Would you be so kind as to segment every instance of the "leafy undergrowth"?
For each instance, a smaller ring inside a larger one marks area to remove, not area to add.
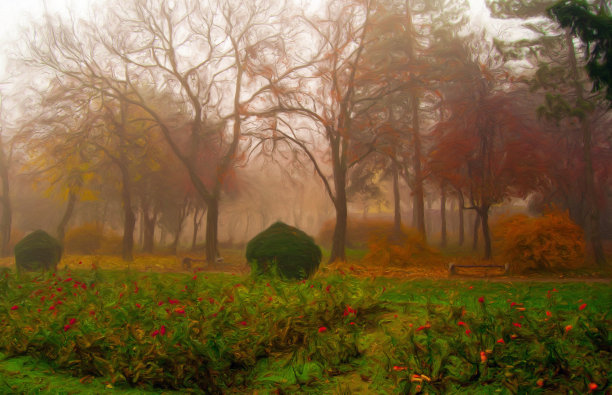
[[[37,361],[38,371],[73,375],[78,384],[115,389],[160,392],[166,390],[218,393],[267,393],[277,390],[286,393],[495,393],[603,393],[612,386],[612,294],[608,283],[492,283],[481,281],[367,279],[337,274],[291,283],[226,274],[196,273],[188,274],[72,269],[36,277],[32,275],[19,278],[10,270],[0,274],[0,351],[9,358],[0,364],[0,383],[17,392],[29,391],[31,382],[5,367],[12,361]]]

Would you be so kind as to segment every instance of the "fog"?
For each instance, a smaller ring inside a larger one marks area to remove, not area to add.
[[[574,222],[583,227],[596,253],[612,234],[610,163],[612,119],[604,94],[594,91],[583,69],[582,42],[569,36],[544,14],[515,13],[493,6],[496,21],[482,2],[370,2],[325,1],[304,11],[298,3],[265,1],[128,1],[70,3],[58,2],[21,2],[30,12],[5,2],[1,13],[6,31],[1,123],[2,253],[9,256],[15,243],[32,230],[42,229],[71,245],[83,234],[104,233],[108,245],[97,252],[119,254],[128,262],[140,253],[197,254],[214,261],[226,249],[238,249],[277,220],[304,230],[330,251],[330,261],[344,260],[353,220],[383,220],[399,232],[401,226],[416,229],[430,244],[443,248],[469,244],[477,237],[477,252],[489,260],[493,255],[490,227],[500,216],[522,213],[535,216],[552,209],[567,211]],[[324,227],[333,229],[333,236],[324,236]]]

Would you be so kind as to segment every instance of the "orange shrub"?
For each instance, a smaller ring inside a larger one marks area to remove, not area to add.
[[[348,218],[347,235],[347,242],[346,246],[349,248],[358,249],[366,248],[368,247],[370,235],[379,231],[387,229],[390,231],[393,227],[393,223],[387,220],[373,219],[364,219],[351,217]],[[329,220],[323,224],[319,233],[318,240],[320,244],[328,247],[331,246],[335,224],[335,220]]]
[[[90,255],[95,254],[116,254],[121,252],[121,237],[112,232],[105,232],[103,228],[96,224],[88,223],[71,229],[66,233],[64,241],[64,247],[66,252],[70,253]]]
[[[525,215],[515,215],[503,218],[493,226],[492,230],[495,246],[503,257],[507,259],[513,272],[523,272],[530,269],[576,268],[584,264],[584,256],[585,246],[583,230],[569,218],[568,212],[552,211],[540,217],[531,218]]]
[[[427,244],[418,231],[414,229],[402,228],[402,233],[399,239],[394,238],[392,230],[393,226],[390,221],[383,227],[374,228],[370,235],[368,243],[369,251],[363,259],[377,266],[404,266],[412,264],[429,263],[438,256],[438,252]]]

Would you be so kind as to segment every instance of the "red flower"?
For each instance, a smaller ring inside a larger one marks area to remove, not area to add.
[[[81,288],[84,290],[88,289],[87,288],[87,286],[84,282],[82,285],[81,283]]]
[[[592,382],[588,385],[590,391],[593,391],[597,389],[598,387],[598,385],[596,383]]]
[[[71,318],[69,321],[69,325],[74,325],[76,323],[76,319],[75,318]]]
[[[432,326],[430,324],[426,324],[426,325],[418,327],[416,331],[419,331],[428,329]]]
[[[198,297],[197,299],[200,303],[203,299],[202,297]]]
[[[60,287],[58,287],[57,290],[58,292],[62,292],[62,288]]]
[[[17,310],[19,307],[20,306],[14,305],[11,307],[11,310]]]
[[[471,289],[469,290],[473,289],[473,286],[469,286],[468,289]]]
[[[581,306],[580,304],[579,310],[584,310],[587,306],[586,302],[585,304],[584,302]]]
[[[178,304],[179,302],[179,300],[171,299],[169,297],[168,302],[168,303],[173,304]]]
[[[64,330],[65,332],[69,330],[71,327],[72,326],[68,324],[64,326]]]
[[[318,331],[320,333],[324,332],[328,329],[327,328],[323,326],[319,328]]]
[[[538,387],[542,387],[544,384],[544,380],[541,378],[537,380],[536,383]]]
[[[81,265],[82,263],[82,261],[79,261],[78,264]]]
[[[55,305],[53,305],[49,307],[49,310],[55,310]]]
[[[355,325],[355,322],[351,322],[348,324],[352,325]]]
[[[459,321],[458,324],[460,326],[466,326],[466,323],[462,321]]]
[[[484,297],[482,296],[478,298],[478,302],[480,303],[484,303]]]
[[[484,363],[488,360],[486,359],[488,359],[485,352],[483,351],[480,352],[481,362]]]
[[[497,343],[504,344],[505,344],[505,340],[504,342],[503,338],[501,338],[497,340]]]
[[[195,275],[191,278],[194,280],[197,280],[197,275]]]
[[[72,278],[68,277],[70,278],[66,278],[64,281],[64,282],[68,282],[72,281]]]
[[[325,289],[326,292],[329,292],[331,287],[330,285],[327,285]]]
[[[152,337],[156,337],[159,333],[159,330],[154,330],[151,334]]]
[[[245,326],[247,326],[247,322],[246,321],[242,321],[241,320],[240,325]]]
[[[166,333],[166,328],[163,324],[160,329],[160,333],[161,335],[165,335]]]
[[[401,371],[409,369],[407,367],[399,366],[393,366],[393,370],[397,371]]]
[[[265,286],[270,287],[270,283],[269,282],[265,284],[267,285]]]
[[[94,310],[90,310],[89,313],[89,315],[94,316],[95,315],[95,311]]]
[[[163,301],[159,301],[158,304],[158,306],[161,306],[165,303]]]
[[[546,315],[549,317],[553,316],[551,315],[553,314],[549,311],[546,311]]]
[[[134,304],[136,305],[136,307],[140,309],[141,308],[143,307],[138,303]]]
[[[176,308],[174,311],[179,314],[184,314],[185,312],[184,308]]]
[[[470,329],[466,329],[465,333],[468,337],[470,335],[471,331]]]
[[[565,328],[565,332],[568,332],[573,328],[572,325],[567,325]]]
[[[514,326],[520,328],[523,326],[519,323],[513,323]]]

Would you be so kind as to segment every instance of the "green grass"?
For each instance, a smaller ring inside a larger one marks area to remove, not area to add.
[[[277,388],[288,393],[506,393],[587,393],[589,383],[596,383],[600,391],[612,385],[612,291],[609,283],[489,282],[485,281],[368,279],[334,275],[298,282],[204,273],[189,274],[75,270],[37,279],[32,276],[17,278],[13,272],[0,275],[0,349],[5,358],[0,363],[0,392],[93,393],[108,391],[107,384],[121,392],[205,391],[223,393],[269,393]]]

